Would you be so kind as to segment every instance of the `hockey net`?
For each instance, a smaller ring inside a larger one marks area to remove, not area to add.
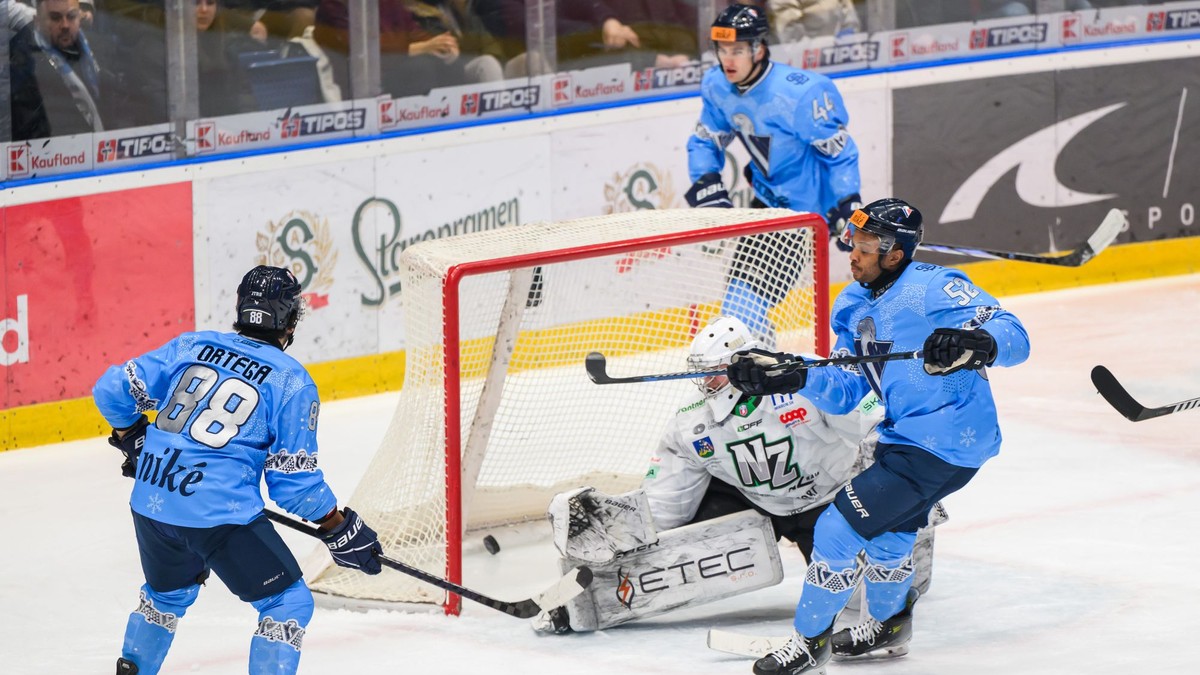
[[[516,521],[542,518],[553,494],[585,484],[615,494],[638,486],[667,421],[694,383],[686,380],[600,387],[589,382],[582,362],[589,351],[604,353],[611,373],[645,374],[685,370],[687,349],[695,332],[721,313],[738,316],[770,344],[787,351],[828,353],[827,235],[825,222],[816,216],[784,210],[704,209],[643,211],[554,223],[532,224],[425,242],[409,247],[401,256],[407,371],[396,412],[350,503],[377,532],[388,555],[461,584],[463,534]],[[373,603],[433,603],[457,613],[459,598],[397,573],[371,576],[328,565],[311,583],[315,591]]]

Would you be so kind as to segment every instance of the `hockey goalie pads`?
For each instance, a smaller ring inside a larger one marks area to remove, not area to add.
[[[588,486],[556,495],[551,501],[547,514],[553,529],[555,546],[564,557],[579,562],[604,564],[611,561],[619,554],[655,543],[658,538],[646,495],[641,489],[618,495],[607,495]]]
[[[778,584],[784,576],[771,519],[754,511],[749,510],[661,532],[655,543],[620,555],[609,564],[592,566],[593,581],[587,590],[569,601],[566,614],[571,628],[576,631],[594,631],[688,607],[694,606]],[[566,570],[577,564],[565,558],[561,563]]]

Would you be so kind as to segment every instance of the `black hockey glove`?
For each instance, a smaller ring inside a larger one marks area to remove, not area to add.
[[[690,207],[697,208],[715,207],[724,208],[732,208],[732,203],[719,173],[712,172],[702,175],[691,187],[684,196]]]
[[[937,328],[927,339],[924,344],[924,370],[931,375],[945,376],[963,369],[979,370],[993,362],[997,355],[997,346],[994,339],[987,331],[980,329]]]
[[[347,506],[342,509],[344,520],[337,526],[328,532],[322,534],[321,538],[329,549],[336,564],[348,568],[359,569],[370,576],[381,572],[381,565],[377,556],[383,553],[376,532],[364,523],[360,516]]]
[[[853,250],[852,245],[847,241],[846,232],[850,218],[854,211],[862,207],[861,197],[856,193],[850,195],[839,201],[838,206],[830,210],[825,216],[829,229],[830,234],[839,249],[847,252]]]
[[[124,456],[124,460],[121,466],[122,475],[126,477],[134,477],[136,473],[137,462],[144,445],[146,433],[149,424],[147,416],[143,414],[133,425],[120,430],[114,429],[108,440],[109,444],[121,451]],[[124,432],[124,437],[119,437],[118,431]]]
[[[759,349],[750,349],[749,351],[736,353],[726,372],[730,382],[736,389],[751,395],[762,395],[794,393],[806,385],[807,369],[795,366],[779,370],[768,371],[768,367],[786,361],[803,363],[799,357],[785,353],[774,353]]]

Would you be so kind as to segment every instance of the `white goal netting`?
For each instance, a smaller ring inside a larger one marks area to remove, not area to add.
[[[590,383],[582,363],[587,352],[603,352],[613,375],[685,371],[687,348],[695,332],[719,314],[735,315],[782,350],[823,351],[828,332],[825,223],[815,216],[783,210],[702,209],[634,212],[556,223],[534,224],[424,242],[408,248],[401,257],[406,351],[405,381],[393,420],[350,503],[378,532],[385,552],[410,564],[458,582],[463,531],[542,517],[554,493],[585,484],[613,494],[638,486],[666,421],[694,385],[689,380],[600,386]],[[317,591],[350,598],[396,602],[446,603],[444,592],[398,574],[370,576],[330,566],[310,584]]]

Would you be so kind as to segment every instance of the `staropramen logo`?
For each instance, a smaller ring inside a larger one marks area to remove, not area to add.
[[[628,212],[632,211],[674,208],[678,206],[675,202],[676,196],[669,173],[649,163],[637,163],[626,173],[617,173],[604,187],[606,203],[604,209],[605,214]]]
[[[316,310],[329,304],[329,292],[333,286],[333,270],[338,260],[328,220],[306,211],[293,211],[277,221],[270,221],[265,231],[256,234],[256,245],[258,252],[255,263],[287,268],[295,275],[300,284],[309,309]]]

